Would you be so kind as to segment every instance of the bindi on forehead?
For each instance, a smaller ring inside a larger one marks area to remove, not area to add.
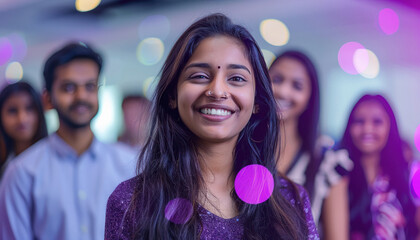
[[[219,69],[222,67],[218,66],[218,70]]]

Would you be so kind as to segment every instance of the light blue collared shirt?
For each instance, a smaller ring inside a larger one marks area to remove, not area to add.
[[[59,239],[80,240],[84,239],[95,240],[104,239],[104,232],[106,205],[109,196],[119,183],[134,176],[137,153],[122,144],[106,144],[94,139],[89,149],[78,157],[76,152],[55,133],[50,136],[40,141],[14,159],[7,168],[0,185],[0,239],[12,240],[17,239],[21,240],[32,239]]]

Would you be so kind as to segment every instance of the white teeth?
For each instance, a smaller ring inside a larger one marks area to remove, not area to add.
[[[279,107],[282,109],[290,108],[292,104],[291,101],[277,99],[276,101]]]
[[[373,141],[375,139],[373,135],[369,134],[367,135],[363,135],[362,138],[363,140],[368,141]]]
[[[201,111],[200,112],[207,115],[212,115],[225,116],[233,114],[230,111],[222,109],[205,108],[203,108],[199,110]]]

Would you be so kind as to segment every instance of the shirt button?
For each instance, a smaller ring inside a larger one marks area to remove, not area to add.
[[[85,191],[81,190],[79,190],[78,195],[79,199],[82,200],[86,199],[86,195]]]
[[[81,225],[81,229],[82,233],[87,233],[87,226],[85,225]]]

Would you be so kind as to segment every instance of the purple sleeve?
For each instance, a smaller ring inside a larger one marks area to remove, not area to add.
[[[320,239],[318,233],[317,228],[312,215],[311,206],[310,200],[306,191],[302,186],[298,185],[300,195],[304,212],[306,216],[306,221],[308,229],[308,239],[314,240],[318,240]]]
[[[124,182],[119,185],[110,196],[107,203],[106,213],[105,228],[105,240],[116,240],[114,239],[123,240],[127,240],[131,238],[131,229],[133,222],[129,219],[125,217],[131,200],[133,189],[133,179]]]

